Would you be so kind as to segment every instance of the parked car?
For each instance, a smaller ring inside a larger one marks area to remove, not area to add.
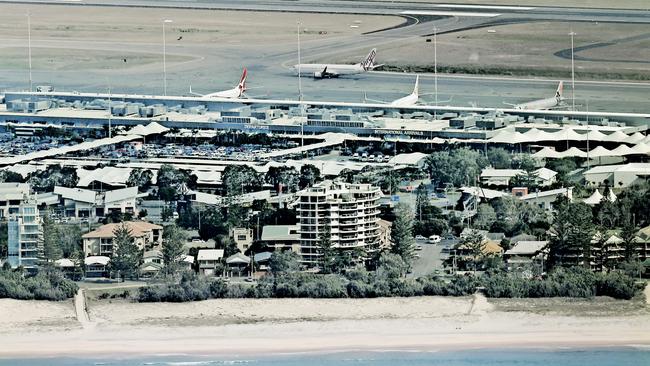
[[[429,243],[434,244],[438,243],[442,240],[440,236],[438,235],[431,235],[428,239]]]
[[[415,238],[416,240],[421,241],[427,240],[426,239],[425,237],[421,235],[417,235]]]

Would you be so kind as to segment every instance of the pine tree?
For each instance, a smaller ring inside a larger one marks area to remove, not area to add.
[[[410,266],[414,258],[415,246],[415,242],[413,236],[413,215],[409,206],[400,203],[395,206],[395,217],[391,230],[392,245],[391,252],[398,255]]]
[[[111,269],[120,279],[137,277],[139,267],[142,262],[143,253],[136,245],[130,229],[124,222],[113,231],[113,255],[111,259]]]
[[[49,214],[45,214],[43,218],[42,227],[42,231],[43,235],[42,239],[43,251],[43,260],[46,265],[52,265],[56,260],[61,259],[63,254],[60,243],[59,236],[59,226],[50,218]]]
[[[321,255],[320,261],[321,273],[330,273],[334,272],[335,268],[334,268],[336,260],[336,249],[332,247],[331,236],[331,229],[328,223],[323,227],[323,232],[321,233],[318,245],[319,251]]]
[[[167,272],[174,275],[180,268],[180,264],[183,258],[184,251],[183,246],[186,238],[183,232],[174,224],[165,227],[162,248],[163,261]]]

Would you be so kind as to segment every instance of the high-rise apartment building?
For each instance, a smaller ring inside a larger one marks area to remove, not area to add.
[[[370,253],[378,250],[380,233],[379,220],[379,205],[378,201],[382,195],[380,188],[369,184],[352,184],[335,181],[324,181],[297,193],[300,202],[297,207],[300,242],[300,253],[303,263],[310,265],[317,265],[320,255],[319,242],[329,226],[332,247],[341,250],[361,248]]]

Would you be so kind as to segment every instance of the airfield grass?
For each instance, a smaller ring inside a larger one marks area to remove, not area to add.
[[[258,51],[254,58],[263,58],[266,53],[285,50],[294,50],[297,42],[296,33],[298,20],[305,24],[302,28],[301,37],[304,42],[331,42],[339,37],[353,37],[363,33],[391,27],[404,23],[403,17],[321,14],[174,9],[66,6],[58,5],[30,5],[1,3],[0,11],[0,70],[24,70],[27,56],[27,11],[31,13],[32,58],[35,70],[99,70],[116,67],[123,71],[149,65],[159,66],[162,62],[163,18],[174,21],[166,24],[165,35],[167,46],[167,65],[170,70],[175,64],[202,59],[212,53],[226,57],[243,52]]]
[[[650,79],[650,34],[647,25],[625,24],[544,22],[495,26],[439,35],[437,52],[439,71],[453,73],[548,76],[567,77],[571,72],[570,52],[566,53],[569,58],[558,57],[554,53],[571,47],[569,33],[572,29],[577,34],[574,38],[575,47],[608,43],[603,46],[576,52],[575,70],[582,78],[601,79],[619,79],[646,80]],[[433,44],[422,38],[413,38],[400,43],[393,43],[382,47],[378,57],[380,62],[386,64],[386,70],[432,72],[434,56]],[[640,36],[639,40],[625,41],[627,37]]]
[[[436,3],[445,4],[488,5],[523,6],[538,6],[561,7],[575,7],[594,8],[617,9],[641,9],[646,10],[650,7],[650,3],[646,0],[621,0],[617,1],[605,0],[450,0],[448,1],[439,1]],[[394,0],[390,2],[421,2],[432,3],[429,0]]]

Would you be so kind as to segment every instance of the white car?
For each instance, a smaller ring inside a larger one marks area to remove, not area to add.
[[[433,244],[438,243],[441,241],[441,237],[438,235],[433,235],[428,238],[429,242]]]

